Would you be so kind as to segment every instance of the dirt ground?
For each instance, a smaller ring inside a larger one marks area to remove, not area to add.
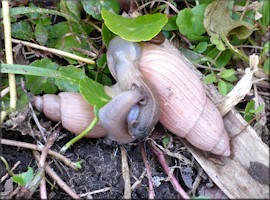
[[[94,194],[84,198],[105,199],[119,199],[123,197],[124,191],[124,183],[121,166],[121,154],[119,145],[115,145],[109,146],[103,143],[102,139],[83,139],[70,148],[64,155],[73,161],[82,161],[82,169],[78,171],[73,170],[50,156],[47,157],[47,161],[50,165],[61,178],[79,194],[83,194],[92,191],[108,188],[111,190]],[[164,172],[160,164],[149,148],[147,143],[145,143],[147,157],[151,167],[152,177],[156,180],[155,195],[155,199],[180,199],[180,195],[176,192],[170,182],[166,178],[168,177]],[[8,161],[10,168],[19,160],[20,164],[14,171],[15,174],[21,173],[27,171],[27,167],[30,166],[35,170],[37,167],[36,162],[30,149],[21,148],[5,145],[3,145],[3,157]],[[135,178],[139,179],[145,169],[138,143],[123,146],[127,151],[128,162],[129,166],[131,185],[136,181]],[[50,177],[46,176],[47,179],[53,187],[47,183],[48,196],[51,198],[63,199],[70,198]],[[22,136],[20,132],[14,131],[7,131],[2,128],[2,138],[16,140],[36,144],[35,140],[31,137],[27,135]],[[132,198],[148,198],[148,180],[146,174],[136,189],[132,191]],[[62,137],[50,148],[58,152],[64,144],[74,137],[63,129],[61,132]],[[185,186],[178,169],[173,172],[185,190],[189,189]],[[0,161],[0,177],[4,176],[6,172],[5,166]],[[175,159],[168,157],[168,162],[170,166],[177,165]],[[39,197],[39,192],[34,193],[34,197]],[[4,192],[4,187],[1,187],[1,192]],[[195,177],[195,173],[191,176]],[[178,145],[181,145],[180,140]],[[190,156],[188,152],[185,153]]]

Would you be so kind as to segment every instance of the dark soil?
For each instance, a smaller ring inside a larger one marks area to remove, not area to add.
[[[82,161],[82,169],[78,171],[73,170],[50,156],[47,157],[47,161],[59,176],[70,186],[75,190],[77,194],[81,194],[105,188],[110,186],[110,191],[103,192],[91,195],[95,199],[119,199],[123,197],[124,191],[124,181],[122,175],[121,155],[119,146],[115,145],[109,146],[103,143],[101,139],[84,139],[78,142],[65,153],[65,156],[74,161]],[[27,149],[3,145],[3,157],[8,161],[10,168],[18,161],[22,162],[13,173],[17,174],[27,171],[27,167],[30,166],[35,170],[37,167],[36,162],[32,154],[31,150]],[[130,173],[131,185],[136,181],[133,177],[139,178],[143,172],[145,168],[141,155],[141,152],[138,143],[127,145],[124,146],[127,152]],[[161,181],[160,185],[155,187],[155,199],[179,199],[180,197],[169,181]],[[147,147],[145,143],[147,157],[151,167],[152,176],[166,179],[167,177],[160,165],[151,151]],[[22,136],[19,132],[2,130],[2,138],[16,140],[36,144],[35,140],[29,136]],[[148,198],[148,180],[146,175],[145,175],[140,185],[132,193],[132,198]],[[52,198],[63,199],[70,198],[56,183],[54,184],[55,188],[53,188],[47,183],[48,196]],[[58,141],[56,141],[52,149],[59,152],[59,149],[74,136],[62,129],[62,133],[67,135]],[[0,177],[4,176],[6,172],[5,166],[0,161]],[[55,183],[50,177],[46,176],[50,183]],[[39,192],[37,191],[33,197],[39,198]],[[5,188],[1,187],[1,192],[3,192]]]

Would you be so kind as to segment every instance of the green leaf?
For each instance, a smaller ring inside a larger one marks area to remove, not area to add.
[[[22,174],[13,175],[12,178],[13,182],[14,182],[21,186],[24,186],[32,180],[34,176],[34,172],[32,168],[30,167],[29,166],[27,172],[21,173]]]
[[[175,15],[171,17],[168,17],[168,20],[164,27],[161,29],[164,31],[171,31],[178,30],[178,27],[176,23],[177,15]]]
[[[55,81],[55,85],[57,86],[59,90],[69,92],[79,92],[79,84],[66,80],[60,79],[56,79]],[[81,69],[75,67],[71,65],[70,66],[62,67],[59,68],[58,71],[63,72],[70,74],[72,74],[76,79],[80,80],[86,77],[85,72]]]
[[[225,51],[226,49],[226,48],[222,41],[219,37],[218,34],[213,34],[210,38],[211,43],[216,45],[217,49],[221,51]]]
[[[162,140],[163,146],[166,147],[170,144],[170,137],[166,135],[162,138]]]
[[[80,10],[82,9],[82,6],[80,2],[78,1],[80,0],[74,0],[70,1],[62,1],[60,2],[65,2],[65,4],[70,13],[72,13],[72,16],[78,20],[80,21],[81,19],[81,14]]]
[[[270,2],[268,1],[263,1],[263,5],[260,10],[260,11],[262,15],[262,20],[261,18],[262,25],[266,27],[269,26],[270,20],[270,12],[269,14],[270,10]]]
[[[199,195],[201,196],[195,197],[190,198],[193,200],[211,200],[211,198],[210,197]]]
[[[72,48],[78,48],[88,50],[90,50],[86,40],[85,38],[76,37],[75,35],[70,35],[68,36],[61,38],[63,39],[58,39],[56,43],[55,48],[58,49],[75,54],[76,55],[83,57],[85,57],[85,55],[84,55],[78,51],[77,51]],[[76,60],[72,59],[65,57],[64,57],[69,63],[70,64],[76,64],[79,62]]]
[[[96,82],[93,80],[86,77],[85,79],[80,80],[80,86],[79,88],[80,92],[86,101],[97,108],[98,109],[99,109],[109,102],[112,99],[106,93],[104,89],[104,86],[97,82]]]
[[[217,79],[216,74],[212,73],[207,75],[206,75],[203,80],[204,83],[207,84],[214,83]]]
[[[124,39],[134,42],[148,41],[157,35],[161,30],[163,26],[167,23],[168,19],[167,20],[167,15],[159,13],[154,14],[150,14],[139,16],[135,18],[128,18],[115,14],[111,13],[111,12],[104,9],[103,9],[101,13],[105,23],[109,30],[113,32],[114,34],[118,35]]]
[[[81,1],[83,5],[84,10],[90,15],[94,18],[98,20],[100,20],[102,19],[101,14],[101,10],[104,9],[113,11],[113,12],[118,14],[120,9],[119,2],[116,0],[105,0],[107,1],[101,0],[90,0],[92,1],[86,0],[81,0]]]
[[[54,79],[49,77],[42,77],[30,76],[26,76],[26,86],[32,93],[36,95],[42,93],[42,92],[49,93],[54,93],[57,91],[57,87],[54,84]],[[51,60],[47,58],[43,58],[43,59],[32,62],[31,65],[32,66],[43,68],[52,69],[58,69],[59,66],[55,63],[51,61]]]
[[[263,70],[266,75],[269,75],[270,73],[270,58],[268,58],[264,63]]]
[[[201,53],[205,52],[208,46],[208,43],[206,42],[202,42],[198,43],[198,44],[195,49],[197,51],[195,52]]]
[[[233,69],[228,69],[226,70],[225,70],[220,73],[220,77],[225,79],[230,77],[235,74],[235,70]]]
[[[221,80],[219,80],[218,84],[218,88],[219,92],[223,95],[221,96],[225,96],[227,93],[227,86],[225,81]]]
[[[254,112],[256,114],[261,113],[265,108],[265,104],[261,104]]]
[[[235,34],[239,39],[245,39],[249,37],[252,34],[254,26],[244,21],[240,20],[234,20],[230,17],[229,12],[228,5],[229,1],[214,1],[206,7],[204,15],[204,19],[203,23],[206,30],[209,36],[211,36],[214,34],[218,34],[221,38],[224,37]]]
[[[107,48],[108,46],[110,41],[115,35],[115,34],[111,32],[105,24],[104,22],[102,25],[102,34],[101,32],[102,36],[102,40],[104,43]]]
[[[232,57],[232,54],[230,50],[226,50],[221,53],[217,59],[216,58],[216,57],[219,53],[220,51],[216,48],[213,49],[206,55],[213,59],[216,59],[216,66],[217,68],[221,68],[227,65],[230,61]]]
[[[245,108],[244,115],[245,120],[248,122],[254,117],[254,113],[253,115],[254,111],[255,102],[256,101],[252,100],[248,102]]]
[[[204,11],[207,5],[205,4],[201,4],[191,8],[186,8],[178,12],[176,23],[179,29],[179,32],[184,35],[188,37],[189,39],[193,36],[201,36],[204,32],[205,34],[205,29],[203,25],[204,13]]]
[[[34,33],[30,24],[31,23],[29,23],[25,21],[21,21],[19,22],[18,22],[11,24],[11,33],[12,37],[24,40],[30,40],[34,38]]]
[[[48,37],[48,33],[46,29],[43,25],[38,24],[35,28],[35,37],[36,39],[39,44],[44,45],[47,43]]]

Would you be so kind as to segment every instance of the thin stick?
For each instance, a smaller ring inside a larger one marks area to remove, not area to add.
[[[147,159],[144,147],[142,143],[140,143],[141,151],[142,158],[146,169],[148,179],[149,189],[148,198],[150,199],[154,199],[155,195],[154,187],[153,185],[151,171],[149,163]]]
[[[90,195],[99,193],[104,192],[110,191],[111,189],[111,187],[104,187],[106,188],[96,190],[94,191],[89,192],[78,195],[81,197],[86,197]]]
[[[6,88],[1,91],[1,97],[3,97],[7,94],[9,93],[10,89],[9,87]]]
[[[174,187],[177,192],[181,195],[183,199],[190,199],[190,198],[186,192],[183,189],[180,185],[179,183],[173,174],[170,174],[170,169],[165,159],[163,152],[154,145],[155,144],[151,142],[151,145],[153,153],[156,155],[159,161],[167,175],[170,177],[170,181]]]
[[[26,148],[38,151],[42,151],[44,147],[40,147],[40,146],[29,143],[12,140],[6,139],[1,139],[1,144],[13,146],[19,147]],[[67,165],[68,166],[75,170],[78,170],[75,163],[72,162],[72,161],[61,154],[52,150],[50,150],[49,149],[48,154],[57,158]]]
[[[131,199],[131,187],[130,180],[129,169],[127,157],[125,148],[121,146],[120,149],[121,149],[122,165],[122,173],[125,185],[124,183],[124,194],[123,199]]]
[[[6,60],[7,64],[13,64],[12,44],[11,41],[11,25],[10,20],[9,5],[9,1],[2,1],[3,20],[4,30],[5,46]],[[15,111],[16,107],[16,97],[17,99],[16,84],[15,75],[13,74],[8,74],[9,83],[10,91],[10,108],[14,109]]]
[[[15,39],[11,39],[12,42],[17,44],[21,44],[34,48],[45,51],[53,53],[58,55],[61,56],[67,57],[73,59],[90,64],[95,64],[95,61],[94,61],[90,59],[79,56],[76,55],[71,53],[67,52],[52,48],[50,48],[36,44],[20,40]]]
[[[10,171],[13,172],[21,162],[19,161],[17,161],[11,169]],[[6,173],[1,179],[0,183],[2,183],[9,175],[9,173]]]
[[[45,165],[44,165],[46,173],[54,180],[55,180],[58,185],[72,198],[75,199],[80,199],[80,198],[73,190],[73,189],[68,186],[54,171],[45,161]],[[33,154],[38,161],[40,156],[39,156],[38,152],[34,151],[33,150]]]

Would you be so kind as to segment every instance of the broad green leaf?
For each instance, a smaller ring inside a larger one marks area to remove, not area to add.
[[[228,90],[227,91],[227,86],[225,81],[221,80],[219,80],[218,84],[218,88],[219,92],[223,95],[221,96],[225,96],[226,95]]]
[[[154,37],[161,31],[163,26],[167,23],[168,20],[166,15],[161,13],[143,15],[135,18],[129,18],[114,14],[107,10],[103,9],[101,13],[105,23],[109,30],[113,32],[114,34],[118,35],[124,39],[135,42],[148,41]]]
[[[21,186],[24,186],[32,180],[34,176],[34,172],[32,168],[30,167],[29,166],[27,171],[28,172],[26,172],[19,174],[13,175],[12,178],[13,182],[14,182]]]
[[[43,25],[38,24],[35,28],[35,37],[36,39],[39,44],[44,45],[47,43],[48,37],[48,33],[46,29]]]
[[[99,109],[109,102],[111,99],[111,97],[110,97],[105,93],[104,86],[97,82],[93,80],[86,77],[85,79],[80,80],[80,86],[79,88],[80,92],[86,101],[98,109]]]
[[[205,4],[200,4],[191,9],[192,8],[186,8],[178,12],[176,23],[179,29],[179,32],[184,35],[190,38],[193,36],[201,36],[204,32],[205,34],[205,29],[203,25],[204,13],[204,11],[207,5]]]
[[[195,49],[198,53],[202,53],[205,52],[206,48],[207,50],[208,44],[207,42],[202,42],[198,43],[198,44]]]
[[[54,79],[50,77],[42,77],[30,76],[26,76],[26,86],[32,93],[36,95],[42,93],[42,92],[49,93],[54,93],[57,91],[57,87],[54,84]],[[31,63],[31,66],[50,69],[58,69],[59,66],[55,63],[51,61],[51,60],[47,58],[44,58],[40,60],[37,60]]]
[[[225,81],[227,88],[227,95],[234,87],[234,85],[232,83]]]
[[[79,92],[79,84],[66,80],[60,79],[56,79],[55,81],[55,85],[57,86],[59,90],[69,92]],[[63,72],[70,74],[72,74],[76,79],[80,80],[86,77],[85,72],[81,69],[75,67],[71,65],[72,66],[60,67],[58,70],[58,71]]]
[[[82,8],[82,6],[79,0],[73,0],[71,1],[64,1],[66,6],[67,6],[68,10],[74,15],[72,16],[78,20],[81,20],[81,12],[80,12]]]
[[[102,9],[110,10],[117,14],[119,13],[120,8],[118,0],[98,0],[90,0],[92,1],[86,0],[81,0],[84,10],[90,15],[94,18],[98,20],[100,20],[102,19],[101,14]]]
[[[227,6],[229,2],[230,1],[214,1],[206,7],[204,15],[204,19],[203,23],[206,30],[209,36],[211,36],[214,34],[218,34],[221,38],[224,37],[235,34],[240,39],[245,39],[249,37],[252,34],[254,26],[244,21],[240,20],[234,20],[230,17],[229,12],[229,10]]]
[[[102,36],[102,40],[104,43],[107,48],[108,46],[110,41],[115,35],[115,34],[111,32],[105,24],[104,22],[102,25],[102,34],[101,32]]]
[[[176,23],[177,15],[175,15],[171,17],[168,17],[168,20],[164,27],[161,29],[164,31],[171,31],[178,30],[178,27]]]
[[[214,83],[217,79],[216,75],[213,73],[206,75],[203,80],[204,83],[207,84]]]
[[[270,58],[268,58],[264,63],[263,70],[266,75],[269,75],[270,73]]]
[[[220,73],[220,77],[225,79],[230,77],[235,74],[235,70],[233,69],[228,69],[226,70],[225,70]]]
[[[19,22],[18,22],[11,24],[11,33],[12,37],[24,40],[29,40],[34,39],[34,33],[30,24],[31,23],[29,23],[25,21],[21,21]]]
[[[217,68],[221,68],[227,65],[230,61],[232,57],[232,54],[230,50],[226,50],[222,52],[216,60],[216,66]],[[216,48],[213,49],[206,55],[213,59],[215,59],[217,55],[218,57],[219,52],[220,51]]]

